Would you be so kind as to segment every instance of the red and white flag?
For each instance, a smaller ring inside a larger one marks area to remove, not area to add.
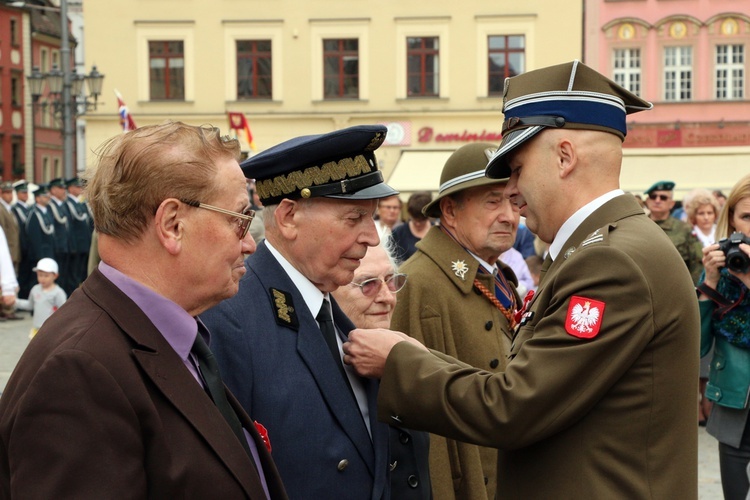
[[[247,143],[253,151],[257,151],[257,148],[254,142],[253,136],[246,118],[244,114],[240,112],[228,112],[229,126],[231,130],[235,131],[235,135],[239,136],[239,131],[244,131]]]
[[[120,116],[120,123],[122,127],[123,133],[133,130],[136,130],[137,126],[129,112],[128,108],[123,99],[120,93],[115,89],[114,91],[116,95],[118,103],[118,112]]]

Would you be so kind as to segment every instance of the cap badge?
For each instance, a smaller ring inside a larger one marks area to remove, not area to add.
[[[464,260],[457,260],[452,262],[452,269],[457,277],[465,281],[465,276],[469,269],[467,265]]]
[[[569,306],[565,326],[567,333],[578,338],[588,339],[593,338],[599,333],[605,307],[605,303],[584,297],[572,296]]]

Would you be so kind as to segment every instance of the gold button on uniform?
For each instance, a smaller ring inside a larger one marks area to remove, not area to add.
[[[349,463],[347,459],[343,459],[338,463],[337,467],[338,471],[344,471],[347,467]]]

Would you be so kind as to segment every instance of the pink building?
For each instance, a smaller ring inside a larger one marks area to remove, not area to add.
[[[729,189],[739,177],[750,171],[750,100],[748,82],[750,35],[750,3],[745,0],[585,0],[584,57],[585,62],[654,104],[653,110],[636,114],[630,118],[622,180],[624,189],[640,192],[659,179],[674,180],[681,195],[695,187]]]

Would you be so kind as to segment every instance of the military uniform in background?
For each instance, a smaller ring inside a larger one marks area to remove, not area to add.
[[[53,217],[48,206],[44,206],[44,203],[49,203],[49,192],[46,185],[40,185],[38,189],[34,192],[36,202],[31,209],[26,222],[26,233],[28,245],[28,254],[29,260],[35,264],[42,258],[47,257],[55,259],[55,226]],[[32,286],[37,282],[36,278],[32,273]]]
[[[13,183],[14,190],[16,191],[16,200],[11,206],[12,212],[16,219],[19,229],[19,244],[21,256],[17,275],[17,279],[19,284],[19,291],[18,296],[22,298],[27,298],[34,281],[33,278],[32,269],[36,263],[31,261],[29,254],[28,238],[26,231],[26,225],[29,213],[31,212],[31,206],[24,201],[20,199],[19,194],[22,196],[28,194],[28,183],[25,181],[18,181]]]
[[[703,269],[702,262],[703,253],[701,243],[693,233],[691,228],[685,223],[671,216],[664,220],[654,222],[662,228],[677,249],[690,272],[693,283],[697,284]]]
[[[70,259],[70,269],[71,285],[73,289],[77,288],[79,284],[83,282],[88,274],[88,257],[91,244],[92,232],[91,222],[86,204],[68,191],[66,202],[69,216]],[[77,176],[64,182],[70,191],[71,186],[76,186],[80,187],[81,183]]]
[[[71,225],[70,221],[71,217],[66,202],[52,195],[48,207],[53,219],[55,231],[54,242],[54,258],[57,262],[60,270],[59,274],[58,283],[64,290],[69,297],[77,285],[73,285],[71,262]],[[49,182],[49,188],[51,192],[57,188],[65,190],[65,184],[62,178],[56,178]]]

